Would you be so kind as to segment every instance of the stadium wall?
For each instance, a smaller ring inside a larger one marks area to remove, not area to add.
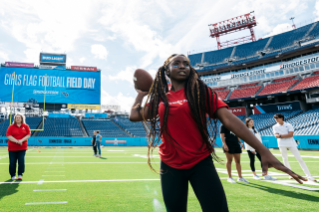
[[[28,146],[90,146],[92,137],[31,137],[28,141]],[[147,146],[147,138],[143,137],[133,137],[111,138],[107,137],[102,139],[102,145],[105,146]],[[298,146],[299,149],[314,149],[319,150],[319,135],[299,135],[294,137],[294,139],[299,141],[300,144]],[[277,141],[276,137],[270,136],[263,136],[262,139],[263,144],[268,148],[278,148]],[[8,140],[5,136],[4,138],[0,138],[0,146],[7,146]],[[217,137],[215,143],[217,147],[222,147],[222,142],[220,138],[221,137]]]

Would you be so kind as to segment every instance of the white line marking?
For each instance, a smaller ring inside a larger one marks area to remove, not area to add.
[[[41,175],[44,176],[66,176],[64,175]]]
[[[41,191],[67,191],[67,189],[45,189],[41,190],[32,190],[36,192]]]
[[[50,204],[65,204],[69,202],[66,201],[62,201],[64,202],[41,202],[29,203],[25,203],[25,205],[35,205]]]
[[[299,185],[289,184],[292,182],[287,183],[286,181],[272,181],[266,180],[264,181],[269,182],[271,183],[283,185],[293,187],[302,189],[311,191],[315,191],[319,190],[319,188],[313,188]]]
[[[37,184],[39,185],[43,184],[44,180],[45,179],[40,179]]]
[[[301,155],[302,158],[319,158],[319,156],[311,156],[305,155]],[[274,154],[272,155],[279,156],[283,156],[280,154]],[[288,157],[294,157],[294,155],[290,155],[289,153]]]

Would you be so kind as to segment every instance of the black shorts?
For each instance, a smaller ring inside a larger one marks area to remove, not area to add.
[[[228,153],[233,154],[238,154],[242,153],[241,147],[239,143],[237,142],[232,142],[226,141],[226,145],[227,145],[229,150]],[[225,150],[223,148],[223,150],[225,154]]]

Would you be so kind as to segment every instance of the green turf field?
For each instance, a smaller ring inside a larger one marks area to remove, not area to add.
[[[7,149],[0,147],[0,211],[113,211],[143,211],[152,212],[165,211],[160,186],[159,176],[151,171],[146,164],[146,147],[108,147],[102,149],[102,158],[97,158],[92,156],[93,151],[89,148],[39,149],[30,149],[26,155],[26,170],[22,183],[11,183],[10,177],[8,173],[8,158]],[[319,185],[303,185],[303,188],[314,188],[318,189],[312,191],[289,186],[290,185],[297,185],[293,180],[289,180],[288,176],[270,168],[272,176],[277,177],[279,183],[289,183],[285,185],[262,181],[253,180],[249,165],[249,161],[246,151],[242,155],[242,167],[244,177],[252,183],[248,184],[238,183],[232,185],[226,181],[227,177],[225,165],[216,163],[215,164],[221,178],[226,194],[230,211],[319,211],[319,189]],[[319,151],[301,151],[312,175],[319,179]],[[191,188],[188,203],[188,211],[201,211],[199,204]],[[289,157],[293,170],[298,173],[304,175],[298,163],[293,157]],[[159,167],[158,155],[155,155],[154,166]],[[225,160],[224,154],[217,148],[217,154]],[[274,149],[273,153],[281,160],[279,151]],[[256,168],[260,174],[259,161],[256,161]],[[235,171],[233,178],[237,179]]]

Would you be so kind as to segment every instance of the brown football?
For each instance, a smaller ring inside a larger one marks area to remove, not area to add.
[[[142,69],[137,69],[134,74],[133,79],[135,87],[135,89],[137,89],[143,91],[149,91],[153,82],[153,79],[151,75],[146,71]]]

